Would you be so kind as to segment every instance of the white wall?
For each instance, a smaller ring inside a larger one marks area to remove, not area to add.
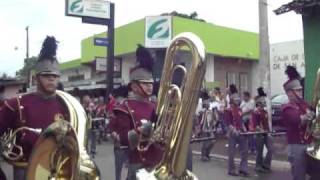
[[[207,63],[206,67],[205,80],[207,82],[214,82],[214,56],[212,55],[207,55]]]
[[[9,85],[11,86],[7,86],[5,87],[4,96],[6,98],[12,98],[17,97],[18,94],[20,89],[22,89],[22,85]]]
[[[124,83],[124,84],[128,84],[130,81],[129,75],[130,69],[134,67],[136,63],[135,63],[136,61],[134,56],[133,55],[131,56],[124,56],[122,59],[122,69],[121,76]]]
[[[271,94],[272,96],[280,93],[284,93],[283,86],[283,82],[287,81],[287,77],[284,72],[286,68],[287,65],[296,65],[298,72],[301,74],[302,78],[305,74],[304,57],[304,51],[303,40],[298,40],[296,41],[291,41],[273,44],[270,45],[270,66],[271,90]]]

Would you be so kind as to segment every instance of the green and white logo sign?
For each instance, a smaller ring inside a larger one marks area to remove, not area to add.
[[[145,32],[145,46],[151,48],[160,48],[167,47],[169,44],[171,39],[172,29],[171,16],[157,16],[155,17],[146,17]]]
[[[82,17],[83,16],[100,18],[109,19],[110,17],[110,2],[109,2],[105,0],[67,0],[66,3],[66,14],[72,16],[78,16]]]
[[[70,12],[73,13],[78,14],[82,14],[83,12],[83,4],[82,0],[70,0],[70,5],[69,9],[70,7]]]

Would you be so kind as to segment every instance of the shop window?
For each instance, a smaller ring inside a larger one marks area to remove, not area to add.
[[[248,78],[248,74],[246,73],[241,73],[239,74],[240,78],[240,91],[241,93],[245,91],[248,91],[249,87]]]
[[[226,80],[228,88],[230,86],[228,85],[235,84],[238,90],[239,94],[242,94],[244,91],[248,91],[249,89],[248,73],[239,73],[231,72],[227,72],[227,78]]]
[[[71,82],[82,80],[84,80],[84,74],[78,74],[80,75],[76,75],[70,76],[68,77],[68,81]]]
[[[226,78],[227,82],[226,80],[227,84],[227,86],[228,88],[231,84],[235,84],[238,89],[239,87],[239,76],[238,78],[237,73],[231,72],[227,72],[227,78],[226,76],[227,80]]]

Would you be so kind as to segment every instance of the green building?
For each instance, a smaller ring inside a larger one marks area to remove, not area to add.
[[[241,91],[251,91],[255,89],[255,85],[251,83],[252,73],[252,69],[259,58],[259,37],[257,33],[250,32],[221,26],[193,19],[185,18],[174,16],[159,16],[156,18],[167,18],[170,20],[168,25],[170,34],[169,40],[179,33],[186,32],[192,32],[201,38],[206,48],[207,58],[207,71],[205,77],[208,87],[219,86],[223,88],[231,83],[236,84]],[[68,91],[72,90],[73,88],[77,87],[81,90],[86,90],[102,92],[106,86],[105,85],[106,51],[106,47],[93,45],[95,37],[106,37],[106,32],[101,34],[93,35],[81,41],[81,57],[61,64],[63,74],[61,79]],[[115,86],[129,82],[129,69],[135,66],[135,50],[138,44],[146,45],[150,50],[154,57],[155,61],[154,76],[156,80],[160,80],[166,47],[148,47],[146,31],[148,17],[126,24],[115,29],[115,68],[114,66],[115,73],[114,78]],[[187,66],[190,60],[190,54],[186,52],[177,53],[176,63],[186,62]]]

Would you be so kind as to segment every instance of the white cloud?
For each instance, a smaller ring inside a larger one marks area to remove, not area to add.
[[[80,57],[80,43],[82,39],[91,35],[108,30],[105,26],[96,25],[82,24],[80,18],[69,17],[65,16],[65,0],[19,0],[1,1],[0,3],[0,22],[1,26],[0,43],[0,58],[1,64],[0,69],[0,73],[5,72],[13,75],[15,71],[22,67],[25,56],[25,48],[26,38],[25,27],[30,25],[30,55],[38,55],[42,41],[46,35],[54,35],[61,42],[58,51],[58,57],[61,62]],[[138,0],[134,1],[126,0],[112,0],[115,4],[115,23],[116,27],[142,18],[146,16],[157,15],[166,12],[176,11],[189,14],[195,11],[198,13],[198,17],[215,24],[225,26],[241,29],[249,31],[258,32],[258,0],[247,0],[243,1],[235,0],[153,0]],[[271,42],[278,42],[302,38],[302,32],[301,17],[292,13],[277,16],[271,11],[291,0],[269,0],[269,33]],[[17,46],[19,50],[13,50]]]

